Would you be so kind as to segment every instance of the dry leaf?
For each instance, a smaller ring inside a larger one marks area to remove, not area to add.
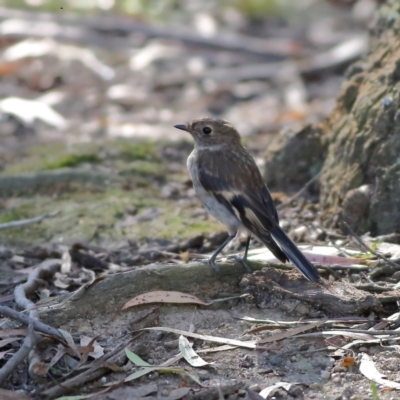
[[[282,388],[287,391],[289,391],[292,385],[294,385],[297,383],[278,382],[277,383],[262,390],[259,394],[262,398],[267,399],[275,393],[278,389]]]
[[[194,367],[201,367],[207,365],[209,365],[209,363],[202,359],[193,349],[191,345],[187,339],[182,334],[179,338],[179,348],[183,356],[189,364],[193,366]]]
[[[188,337],[190,337],[212,342],[227,344],[233,346],[255,349],[256,345],[255,341],[243,341],[232,339],[212,336],[199,334],[185,331],[177,329],[165,327],[151,327],[147,328],[140,329],[142,330],[157,330],[174,333]]]
[[[370,356],[364,353],[362,356],[360,367],[359,369],[362,374],[370,380],[382,385],[388,387],[396,389],[400,389],[400,383],[388,380],[386,377],[377,370],[373,361]]]
[[[104,350],[99,344],[96,340],[84,335],[83,334],[80,338],[80,345],[79,351],[81,351],[81,349],[85,349],[85,353],[87,350],[87,354],[95,359],[97,359],[103,356],[104,354]]]
[[[0,388],[0,399],[3,400],[32,400],[32,397],[20,392],[16,392],[3,389]]]
[[[0,360],[2,360],[7,353],[11,351],[12,350],[8,350],[0,352]]]
[[[185,251],[180,253],[180,257],[183,262],[188,263],[190,259],[189,255],[189,251]]]
[[[211,303],[206,303],[202,301],[196,297],[191,295],[179,292],[171,291],[154,291],[152,292],[148,292],[135,297],[127,302],[122,308],[121,311],[134,306],[138,305],[154,303],[170,303],[193,304],[208,305]]]
[[[285,332],[276,334],[269,337],[265,339],[259,341],[258,344],[268,343],[286,338],[291,337],[305,331],[310,330],[324,323],[325,319],[320,321],[305,325],[295,328],[289,330]]]
[[[16,337],[14,338],[9,338],[1,340],[0,341],[0,348],[4,347],[9,344],[15,341],[18,341],[24,339],[21,337]]]
[[[341,362],[340,366],[345,367],[350,367],[355,365],[355,361],[353,357],[347,357]]]

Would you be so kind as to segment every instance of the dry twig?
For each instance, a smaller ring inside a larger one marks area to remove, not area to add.
[[[34,330],[38,331],[47,335],[54,336],[64,341],[65,340],[61,333],[56,329],[40,321],[23,314],[6,306],[0,306],[0,314],[7,317],[21,322],[27,325],[32,324],[34,325]]]
[[[50,259],[43,262],[30,274],[26,283],[17,286],[14,291],[15,301],[20,308],[27,309],[31,309],[29,314],[30,319],[37,320],[39,319],[37,310],[32,308],[36,305],[26,297],[38,289],[42,283],[42,279],[47,279],[53,276],[58,269],[61,263],[61,261],[57,259]],[[28,357],[30,353],[34,348],[39,338],[34,333],[35,326],[35,322],[29,321],[29,326],[28,333],[21,347],[3,367],[0,371],[0,382],[4,381],[12,371]],[[35,365],[38,361],[38,357],[33,357],[29,360],[33,362],[29,366],[29,371],[34,371],[37,369]],[[12,315],[9,311],[3,309],[7,314]],[[20,316],[17,320],[21,320]]]
[[[37,337],[34,332],[34,325],[29,323],[28,333],[22,345],[18,351],[14,354],[0,370],[0,384],[5,381],[10,374],[27,358],[30,352],[34,347],[37,341]]]
[[[371,249],[354,231],[347,222],[344,221],[343,223],[346,227],[350,233],[365,250],[366,250],[380,259],[391,265],[397,269],[400,269],[400,264],[398,264],[387,258],[383,256],[377,252]]]
[[[7,222],[7,223],[0,224],[0,229],[2,229],[18,227],[39,222],[47,218],[52,218],[59,214],[59,211],[54,211],[56,212],[49,213],[36,217],[33,218],[16,221]]]

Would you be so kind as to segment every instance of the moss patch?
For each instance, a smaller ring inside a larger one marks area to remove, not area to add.
[[[68,185],[61,185],[57,177],[44,191],[43,187],[33,188],[28,195],[18,194],[11,198],[3,198],[4,211],[0,213],[0,223],[36,217],[40,215],[59,210],[60,212],[56,217],[23,227],[0,230],[0,244],[22,247],[49,242],[70,244],[81,241],[109,247],[121,244],[129,239],[133,240],[143,238],[186,239],[201,233],[209,233],[222,229],[221,225],[211,218],[204,221],[192,216],[194,207],[199,207],[200,203],[183,202],[163,197],[163,186],[174,182],[182,185],[188,178],[184,161],[180,172],[176,167],[169,169],[169,161],[159,157],[160,149],[163,144],[143,141],[137,142],[118,140],[100,144],[80,144],[68,146],[50,143],[24,150],[21,157],[10,157],[13,163],[6,164],[5,174],[10,175],[24,172],[44,174],[43,169],[72,168],[76,173]],[[84,171],[88,172],[88,163],[97,165],[89,167],[105,175],[109,179],[97,190],[91,189],[86,180],[79,179]],[[155,209],[154,217],[144,221],[135,221],[131,224],[129,211],[132,207],[136,208],[138,214],[149,212],[150,207]]]

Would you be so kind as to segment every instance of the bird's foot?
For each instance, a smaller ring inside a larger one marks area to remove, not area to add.
[[[248,263],[247,258],[242,255],[243,254],[239,254],[237,255],[231,255],[226,258],[231,259],[233,259],[242,264],[245,268],[248,273],[252,273],[253,271],[249,264]]]
[[[191,260],[193,261],[211,265],[211,266],[216,274],[218,275],[220,274],[220,270],[218,266],[216,265],[215,260],[211,258],[195,259]]]

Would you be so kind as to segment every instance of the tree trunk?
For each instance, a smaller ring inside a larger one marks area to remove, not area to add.
[[[322,169],[321,182],[321,203],[325,222],[329,225],[340,226],[341,221],[346,221],[358,232],[370,231],[372,235],[376,235],[400,231],[400,40],[400,1],[390,0],[380,8],[370,36],[369,52],[363,59],[349,68],[346,81],[343,85],[334,110],[327,122],[324,134],[328,142],[327,156]]]
[[[400,39],[400,0],[388,0],[379,10],[370,33],[369,53],[361,60],[349,67],[334,110],[324,123],[310,125],[298,131],[290,131],[271,144],[266,155],[265,180],[272,190],[297,190],[320,171],[320,201],[323,214],[322,219],[325,225],[331,227],[342,227],[344,220],[358,233],[370,232],[373,236],[395,232],[400,233]]]

